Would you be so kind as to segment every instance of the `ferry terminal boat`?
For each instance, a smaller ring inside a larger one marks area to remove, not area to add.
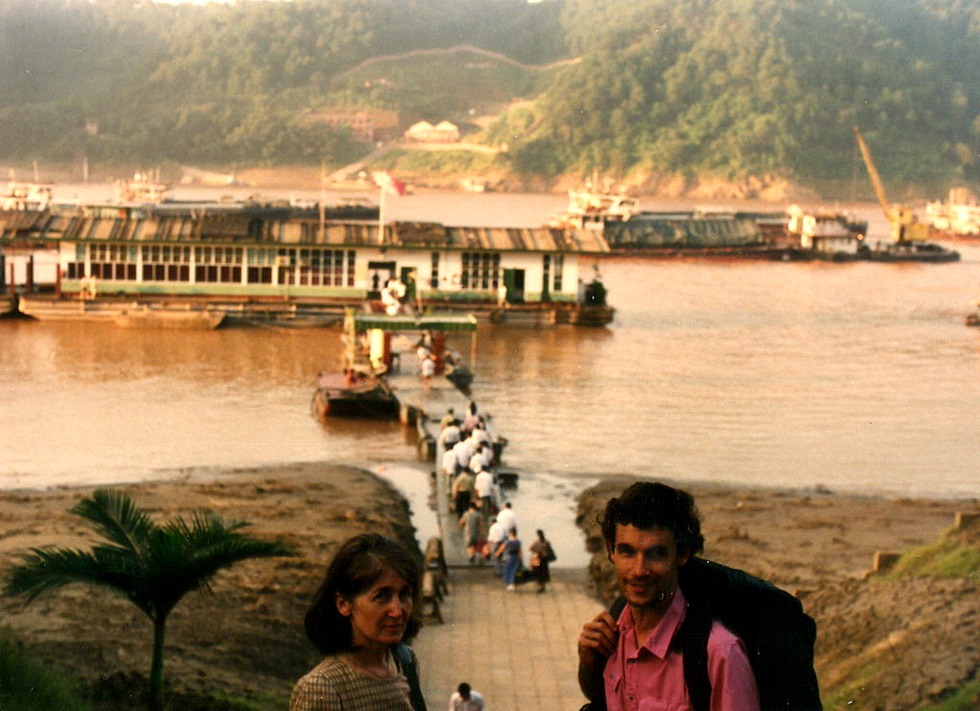
[[[435,223],[379,222],[379,208],[253,199],[241,201],[177,201],[166,198],[155,182],[152,195],[129,194],[129,199],[80,204],[15,200],[0,208],[0,250],[7,262],[24,261],[28,275],[19,303],[20,312],[39,319],[111,319],[138,306],[159,310],[193,307],[225,314],[224,323],[339,324],[346,308],[379,297],[383,286],[396,278],[407,286],[408,299],[423,308],[474,313],[482,319],[505,324],[605,326],[615,314],[595,285],[599,262],[610,250],[600,235],[588,230],[541,228],[452,227]],[[33,276],[34,260],[43,253],[57,266],[46,294]]]

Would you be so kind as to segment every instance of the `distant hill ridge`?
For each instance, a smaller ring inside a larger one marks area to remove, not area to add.
[[[355,73],[364,68],[380,63],[395,62],[410,58],[425,56],[435,56],[466,53],[478,55],[528,71],[550,71],[581,62],[581,57],[557,60],[543,65],[536,65],[526,64],[506,55],[471,45],[459,45],[448,48],[439,48],[417,49],[397,54],[376,56],[363,61],[358,65],[344,72],[341,76]]]
[[[598,171],[630,184],[796,184],[857,199],[873,197],[853,140],[852,125],[861,126],[892,199],[943,194],[950,185],[980,183],[980,4],[949,0],[761,0],[749,4],[739,0],[541,0],[430,0],[415,4],[395,0],[177,5],[101,0],[6,0],[0,8],[0,163],[185,164],[229,171],[249,166],[328,165],[333,168],[359,161],[375,148],[345,128],[313,119],[323,109],[361,107],[397,113],[402,130],[420,119],[450,120],[464,127],[467,141],[500,149],[490,157],[388,153],[386,166],[420,174],[479,173],[516,185],[553,185]],[[485,64],[457,61],[470,55],[486,59]]]

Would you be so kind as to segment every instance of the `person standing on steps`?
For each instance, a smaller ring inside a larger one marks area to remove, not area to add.
[[[459,527],[463,529],[464,539],[468,559],[471,564],[478,563],[483,564],[482,545],[486,537],[485,518],[480,512],[478,502],[471,501],[467,510],[459,520]]]
[[[530,563],[531,567],[537,586],[537,593],[545,593],[547,583],[550,582],[550,571],[549,566],[556,558],[551,543],[547,540],[543,531],[539,528],[536,533],[537,537],[530,547],[531,556]]]
[[[516,591],[517,575],[522,566],[522,556],[521,543],[517,536],[517,532],[516,528],[510,528],[507,533],[507,537],[499,544],[496,554],[502,558],[503,564],[503,576],[504,582],[508,591]]]
[[[651,707],[687,710],[693,706],[686,680],[683,650],[673,643],[688,610],[683,590],[679,587],[680,569],[703,549],[704,540],[694,499],[686,492],[659,483],[638,482],[607,503],[601,522],[608,557],[615,567],[616,577],[626,605],[616,620],[606,610],[583,626],[578,643],[580,688],[595,708],[610,711]],[[710,684],[710,708],[714,711],[760,711],[759,692],[744,642],[719,622],[713,620],[707,640],[707,667]]]

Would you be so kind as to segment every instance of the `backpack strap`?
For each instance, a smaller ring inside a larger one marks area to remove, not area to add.
[[[672,643],[672,649],[682,652],[685,683],[694,711],[710,711],[711,693],[712,689],[708,668],[708,656],[707,647],[713,620],[707,607],[689,605],[684,620]]]
[[[398,644],[394,649],[395,658],[400,670],[404,673],[409,684],[410,690],[410,700],[412,708],[416,711],[427,711],[426,703],[421,691],[418,672],[411,650],[404,644]]]

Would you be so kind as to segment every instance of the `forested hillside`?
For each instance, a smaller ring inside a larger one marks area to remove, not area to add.
[[[463,127],[466,139],[508,149],[472,165],[537,180],[598,170],[624,178],[640,175],[707,175],[730,180],[772,175],[821,188],[864,178],[850,127],[860,125],[890,186],[935,188],[980,179],[980,4],[969,0],[548,0],[304,0],[173,6],[138,0],[5,0],[0,5],[0,162],[47,161],[140,164],[168,162],[227,167],[348,162],[372,149],[348,128],[317,119],[330,112],[381,111],[397,116],[397,135],[417,120],[449,120]],[[427,159],[416,151],[410,158],[414,170],[440,169],[447,156]]]

